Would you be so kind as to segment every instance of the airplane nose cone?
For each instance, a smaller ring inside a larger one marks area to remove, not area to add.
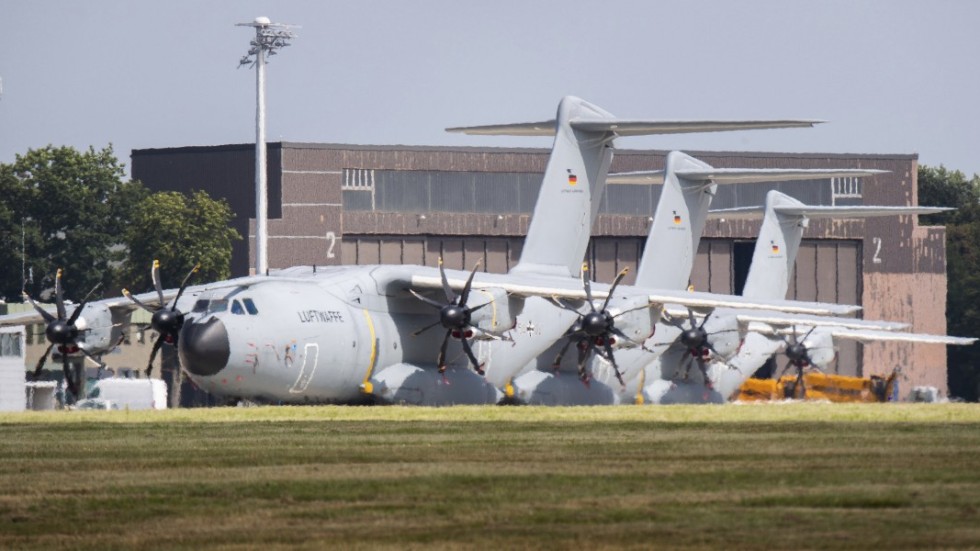
[[[218,318],[212,317],[206,321],[185,323],[180,335],[179,354],[181,365],[191,373],[196,375],[207,376],[215,375],[226,366],[230,355],[230,348],[228,334],[224,324]]]

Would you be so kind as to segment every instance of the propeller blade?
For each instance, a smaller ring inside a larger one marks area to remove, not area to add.
[[[158,352],[162,346],[164,342],[165,336],[164,334],[160,334],[154,343],[145,372],[145,376],[149,378],[152,370],[153,362]]]
[[[444,339],[442,343],[437,361],[439,373],[444,373],[446,369],[445,359],[449,340],[451,335],[451,330],[447,330]]]
[[[165,302],[163,292],[163,288],[160,273],[160,261],[155,259],[151,269],[151,277],[153,281],[155,289],[158,295],[159,303],[161,308],[165,306]]]
[[[57,314],[58,312],[58,319],[63,320],[67,318],[66,312],[63,300],[63,295],[61,283],[62,273],[62,269],[59,268],[56,273],[55,284]]]
[[[418,293],[412,289],[408,289],[408,291],[420,300],[440,310],[444,305],[425,296]]]
[[[455,303],[456,297],[450,286],[445,272],[443,260],[440,256],[438,263],[443,289],[448,303]]]
[[[604,347],[606,352],[606,358],[611,364],[614,370],[617,379],[621,386],[625,387],[625,383],[622,376],[615,359],[612,347],[608,339],[606,339],[604,343]]]
[[[423,328],[416,331],[411,335],[415,336],[418,336],[428,330],[438,325],[440,325],[441,321],[437,319],[437,321]]]
[[[589,381],[589,377],[586,368],[587,361],[590,355],[595,349],[595,344],[593,339],[587,339],[587,347],[580,346],[584,340],[579,342],[578,370],[580,379],[586,383]]]
[[[37,364],[34,372],[33,377],[35,381],[40,374],[53,347],[54,347],[54,343],[50,343],[45,351],[40,358]]]
[[[183,280],[176,296],[175,297],[171,306],[171,311],[175,311],[177,303],[181,297],[185,290],[189,281],[193,274],[197,272],[200,268],[200,264],[198,263],[190,270]],[[163,306],[161,303],[161,307]]]
[[[553,303],[562,308],[569,311],[573,312],[577,314],[581,317],[581,315],[577,309],[572,307],[557,297],[553,296],[552,295],[551,299]]]
[[[63,354],[62,357],[62,362],[63,372],[67,388],[71,394],[75,397],[76,401],[79,399],[77,389],[73,375],[70,368],[67,355]]]
[[[92,295],[102,284],[99,281],[89,292],[83,299],[81,303],[75,308],[71,317],[68,321],[68,325],[74,325],[81,313],[85,305],[88,301]]]
[[[85,373],[83,364],[79,364],[74,366],[76,397],[76,401],[85,398]]]
[[[123,289],[122,293],[125,297],[129,299],[142,309],[152,314],[156,311],[151,308],[131,294],[128,289]]]
[[[27,293],[23,293],[23,297],[31,304],[40,315],[44,318],[45,322],[49,323],[57,319],[51,314],[39,306]]]
[[[487,302],[482,304],[475,307],[471,308],[468,309],[471,314],[493,303],[491,302]]]
[[[459,298],[459,305],[464,306],[466,305],[469,295],[473,279],[482,261],[478,260],[476,264],[470,274]]]
[[[690,325],[691,329],[699,327],[696,321],[696,318],[692,309],[688,308],[688,312]]]
[[[678,319],[679,318],[670,317],[664,320],[665,322],[681,331],[685,330],[684,326],[684,322]]]
[[[714,310],[712,310],[703,318],[701,324],[697,326],[699,330],[700,328],[702,331],[706,323],[714,312]]]
[[[712,388],[712,384],[709,378],[706,367],[706,363],[703,358],[703,357],[699,356],[694,359],[702,375],[704,385],[708,388]]]
[[[805,399],[806,395],[805,384],[803,380],[803,366],[801,365],[798,369],[798,373],[794,390],[794,398],[798,392],[801,399]]]
[[[589,306],[592,312],[596,311],[595,307],[593,303],[593,296],[591,290],[591,285],[588,264],[583,262],[582,267],[581,274],[583,285],[586,295]]]
[[[629,271],[628,266],[618,273],[611,286],[609,290],[606,298],[601,309],[602,311],[606,310],[616,288]]]
[[[572,342],[572,338],[567,338],[565,343],[558,354],[556,356],[552,364],[555,371],[557,371],[560,367],[562,359],[570,346],[571,346]]]
[[[613,320],[625,314],[640,310],[646,309],[650,308],[650,305],[646,304],[624,310],[612,316]]]
[[[463,348],[465,353],[468,357],[473,366],[475,371],[481,376],[485,375],[482,364],[478,362],[467,339],[463,338],[461,340]]]

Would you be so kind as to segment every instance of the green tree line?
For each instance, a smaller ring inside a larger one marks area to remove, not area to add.
[[[11,301],[19,301],[23,290],[35,297],[49,299],[57,269],[64,269],[62,282],[67,299],[79,301],[99,283],[101,287],[94,297],[115,293],[124,286],[138,293],[152,289],[150,270],[154,258],[161,261],[161,274],[165,287],[175,287],[196,262],[201,264],[200,281],[229,278],[230,272],[231,243],[241,237],[229,224],[234,215],[225,201],[214,200],[201,190],[187,196],[174,192],[150,192],[138,181],[126,179],[124,167],[115,156],[111,145],[99,150],[90,147],[87,151],[51,145],[16,156],[14,163],[0,165],[0,235],[5,246],[0,247],[0,295]]]
[[[946,226],[947,279],[948,285],[946,311],[948,335],[980,337],[980,176],[975,175],[969,180],[961,171],[951,171],[942,166],[937,168],[920,165],[918,171],[919,205],[956,207],[956,211],[920,217],[923,224],[938,224]],[[977,401],[980,396],[980,345],[947,347],[948,380],[950,395],[969,401]]]

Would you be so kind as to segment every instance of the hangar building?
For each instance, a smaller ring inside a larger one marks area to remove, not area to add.
[[[505,272],[517,262],[549,153],[548,149],[404,146],[372,146],[281,142],[268,144],[269,220],[269,266],[396,263],[434,265],[441,256],[449,268],[471,268],[479,258],[488,272]],[[860,220],[813,220],[804,237],[788,298],[862,305],[861,317],[909,322],[915,332],[945,334],[945,228],[920,226],[914,216]],[[760,205],[768,189],[777,188],[809,204],[917,205],[917,155],[799,154],[724,152],[687,152],[715,167],[884,169],[890,172],[870,178],[721,186],[712,208]],[[233,276],[247,275],[254,264],[254,144],[133,150],[132,175],[153,190],[202,190],[227,200],[237,215],[233,225],[248,238],[235,245],[232,262]],[[660,190],[659,186],[608,185],[587,255],[595,279],[608,283],[623,266],[636,267]],[[932,385],[946,393],[946,355],[943,345],[861,344],[841,342],[836,369],[840,374],[868,376],[900,370],[900,394],[905,397],[914,385]],[[690,280],[697,290],[738,294],[746,274],[760,222],[740,220],[715,220],[708,223]],[[617,150],[610,172],[662,169],[667,151]],[[661,259],[666,270],[672,259]]]

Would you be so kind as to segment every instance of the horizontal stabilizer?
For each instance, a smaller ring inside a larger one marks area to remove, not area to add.
[[[772,207],[776,213],[786,216],[806,217],[811,219],[822,218],[833,218],[838,219],[909,215],[923,215],[955,210],[948,207],[902,206],[821,206],[799,205],[780,205]],[[721,209],[709,211],[709,218],[744,219],[761,219],[765,212],[765,206],[754,206],[750,207],[739,207],[728,209]]]
[[[568,124],[575,129],[590,132],[610,132],[620,136],[632,136],[713,132],[761,129],[796,128],[807,128],[823,122],[818,120],[758,120],[736,121],[673,121],[641,120],[610,118],[590,118],[588,119],[571,119]],[[556,132],[556,120],[548,121],[446,128],[447,132],[464,133],[470,135],[548,136],[554,136]]]
[[[880,170],[845,169],[833,170],[811,169],[756,169],[734,168],[712,168],[707,170],[687,169],[676,170],[675,174],[682,178],[689,180],[710,182],[718,184],[727,184],[773,182],[871,176],[888,172]],[[645,171],[614,173],[608,176],[607,183],[628,184],[663,184],[664,170],[655,171]]]
[[[523,123],[447,128],[446,132],[461,133],[471,135],[496,135],[519,136],[554,136],[556,132],[556,120],[552,119],[547,121]]]

